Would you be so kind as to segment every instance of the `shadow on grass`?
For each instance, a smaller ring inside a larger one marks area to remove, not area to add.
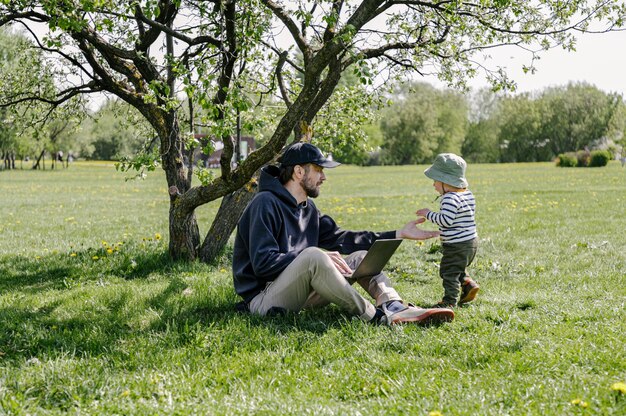
[[[87,251],[70,258],[66,255],[52,254],[41,258],[5,257],[0,260],[0,357],[4,360],[21,361],[36,357],[66,354],[81,356],[99,356],[105,354],[110,359],[125,361],[125,344],[147,343],[156,338],[163,348],[183,346],[194,342],[194,332],[209,332],[215,329],[237,332],[241,343],[248,343],[245,328],[264,327],[271,333],[284,333],[294,331],[322,333],[331,328],[342,326],[341,312],[335,308],[312,311],[299,315],[293,314],[278,317],[266,318],[237,312],[234,307],[237,297],[227,281],[214,272],[215,266],[172,262],[165,252],[120,254],[119,258],[107,262],[94,260],[93,251]],[[204,276],[219,288],[220,292],[185,294],[189,284],[180,276],[184,273]],[[122,283],[113,285],[110,291],[102,289],[110,279],[122,279],[135,281],[131,288]],[[154,273],[159,275],[156,281],[167,284],[160,288],[150,277]]]
[[[3,256],[0,260],[0,293],[14,290],[29,291],[61,289],[71,286],[72,282],[96,280],[104,276],[113,276],[126,279],[143,278],[157,272],[166,272],[178,264],[171,260],[166,252],[147,251],[143,252],[135,249],[128,252],[116,253],[115,257],[107,257],[103,249],[88,249],[80,252],[74,252],[71,258],[68,254],[51,254],[44,256],[25,257],[21,256]]]

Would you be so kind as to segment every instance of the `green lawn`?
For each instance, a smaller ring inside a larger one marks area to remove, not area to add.
[[[470,165],[467,176],[477,199],[480,250],[471,272],[483,289],[474,303],[458,310],[454,322],[436,327],[373,327],[347,316],[335,307],[268,319],[234,313],[232,305],[238,300],[232,288],[229,251],[215,265],[172,263],[166,255],[168,198],[162,173],[154,173],[144,181],[128,181],[109,164],[76,163],[67,170],[0,172],[0,414],[37,414],[394,415],[398,414],[489,415],[626,415],[626,395],[610,387],[626,380],[626,169],[613,161],[605,168],[557,168],[552,164]],[[438,207],[431,182],[423,174],[424,166],[362,168],[343,166],[329,171],[316,205],[346,228],[386,230],[402,226],[418,207]],[[443,291],[437,273],[439,255],[431,242],[404,242],[388,268],[399,292],[408,300],[423,306],[439,300]],[[202,232],[206,232],[217,207],[217,202],[197,211]]]

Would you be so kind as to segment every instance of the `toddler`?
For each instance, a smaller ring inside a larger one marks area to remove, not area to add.
[[[468,184],[465,177],[466,163],[461,157],[451,153],[442,153],[437,156],[433,164],[424,171],[425,175],[434,180],[433,186],[440,195],[441,199],[439,212],[435,212],[425,208],[417,210],[416,214],[438,225],[441,232],[442,248],[443,255],[441,260],[439,274],[443,281],[444,293],[443,299],[433,307],[447,308],[469,302],[475,298],[479,290],[479,285],[468,276],[466,269],[472,262],[475,256],[478,245],[477,232],[475,220],[475,200],[473,194],[468,188]]]

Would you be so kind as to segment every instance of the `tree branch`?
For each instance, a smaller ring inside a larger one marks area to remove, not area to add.
[[[290,64],[295,70],[303,74],[304,73],[304,69],[294,61],[291,59],[289,59],[288,54],[286,56],[285,62]],[[264,41],[261,41],[262,44],[273,51],[274,52],[279,56],[283,53],[288,53],[285,51],[279,50],[279,49]]]
[[[148,18],[140,11],[135,16],[140,21],[146,24],[156,31],[168,34],[177,39],[191,46],[193,46],[207,43],[219,48],[222,48],[222,42],[219,40],[213,37],[205,35],[193,38],[185,35],[175,29],[169,27],[165,24]],[[144,49],[143,44],[140,49]]]
[[[217,83],[218,87],[216,94],[213,101],[218,109],[218,120],[224,120],[225,114],[223,107],[227,99],[230,86],[233,76],[238,55],[236,27],[236,13],[235,2],[227,2],[224,12],[224,16],[226,33],[226,43],[228,48],[222,51],[223,64],[221,73]],[[234,150],[232,140],[230,136],[223,136],[222,141],[224,146],[220,160],[222,177],[228,180],[231,172],[231,161]]]
[[[44,103],[54,107],[58,106],[68,101],[72,98],[78,95],[98,92],[102,91],[102,87],[95,81],[91,81],[87,83],[60,91],[56,94],[56,98],[48,98],[37,95],[27,95],[19,94],[15,97],[8,97],[7,101],[0,102],[0,108],[9,107],[27,102],[31,102],[35,101]]]
[[[332,23],[332,25],[329,21],[325,30],[324,34],[322,38],[325,43],[329,42],[336,34],[336,22]],[[334,1],[332,4],[332,14],[339,19],[343,5],[343,1]]]
[[[290,17],[288,13],[279,5],[272,0],[261,0],[283,23],[291,34],[298,47],[303,54],[305,61],[305,66],[309,59],[311,53],[310,48],[306,40],[302,35],[294,21]]]
[[[288,108],[292,105],[288,92],[286,88],[282,73],[282,68],[287,58],[288,51],[284,51],[279,55],[279,59],[276,67],[275,72],[278,84],[283,100]]]
[[[143,101],[140,97],[136,96],[128,86],[124,86],[121,82],[116,80],[98,61],[93,52],[90,45],[82,38],[77,39],[78,46],[86,60],[100,78],[100,82],[103,86],[104,89],[118,96],[128,102],[136,105]]]
[[[352,56],[344,61],[344,68],[354,63],[361,58],[370,59],[383,56],[388,57],[387,52],[394,50],[410,50],[428,44],[439,44],[445,41],[450,31],[450,27],[446,27],[443,32],[438,38],[431,40],[412,42],[400,42],[392,43],[376,48],[363,50],[360,54],[362,56]]]
[[[177,12],[179,6],[175,6],[170,0],[159,0],[159,8],[160,12],[156,22],[153,23],[163,26],[167,26],[166,23],[174,18]],[[159,27],[151,26],[149,30],[145,31],[144,34],[141,38],[136,47],[137,50],[146,53],[151,45],[156,41],[163,31],[163,27]],[[148,20],[138,4],[135,9],[135,14],[134,16],[135,20],[139,19],[141,21]],[[141,32],[141,28],[138,28]]]
[[[0,26],[4,26],[6,24],[23,19],[29,20],[35,22],[41,23],[45,23],[49,21],[50,17],[44,14],[33,11],[27,11],[29,12],[15,13],[8,13],[0,16]]]
[[[65,59],[84,73],[91,79],[95,79],[95,76],[79,61],[75,58],[64,52],[58,49],[49,48],[44,46],[41,42],[39,38],[28,25],[21,21],[18,22],[25,27],[25,29],[29,32],[36,43],[38,48],[45,52],[57,54]]]

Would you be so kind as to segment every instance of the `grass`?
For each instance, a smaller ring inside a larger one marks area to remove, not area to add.
[[[128,181],[109,164],[76,163],[67,170],[0,172],[0,414],[235,414],[284,415],[430,414],[459,415],[625,414],[626,395],[611,389],[612,384],[626,381],[625,341],[626,327],[626,197],[624,193],[626,170],[613,161],[607,168],[561,169],[549,164],[472,165],[467,175],[477,198],[481,247],[471,272],[483,288],[474,304],[458,310],[455,322],[437,327],[376,327],[361,323],[334,307],[269,319],[235,313],[231,307],[237,298],[232,289],[229,250],[214,265],[171,263],[166,254],[168,201],[164,179],[158,172],[142,182]],[[417,207],[437,207],[431,183],[422,173],[424,166],[361,168],[344,166],[330,171],[317,205],[347,229],[394,229],[412,218]],[[405,299],[425,305],[440,299],[442,291],[437,272],[439,255],[432,242],[404,242],[390,263],[388,273]],[[197,212],[205,233],[218,204],[210,204]]]

